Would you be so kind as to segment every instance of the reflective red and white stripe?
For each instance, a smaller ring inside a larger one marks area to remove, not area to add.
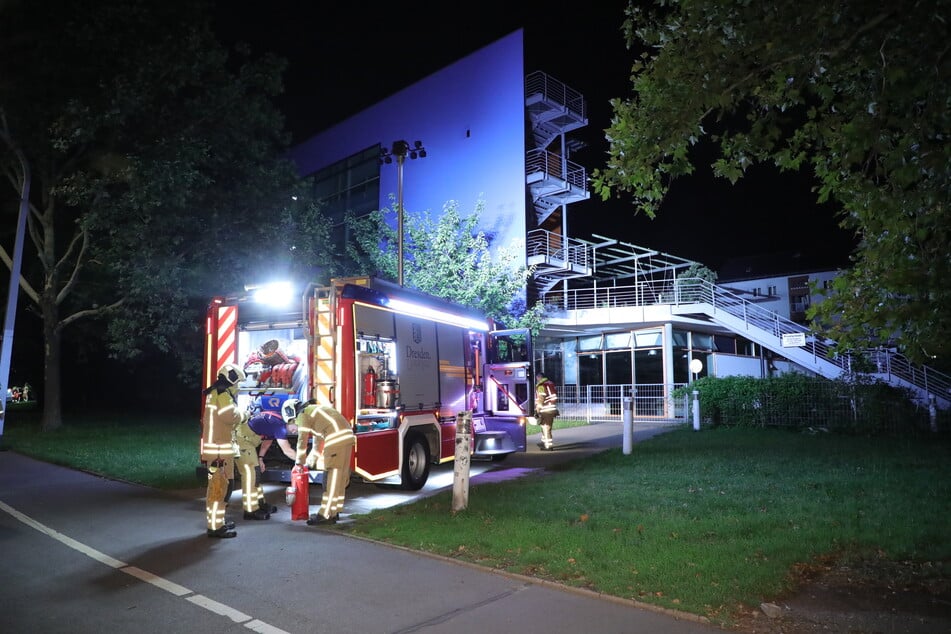
[[[216,366],[215,371],[220,370],[223,365],[232,361],[236,358],[237,306],[223,306],[218,309],[217,329],[216,338],[217,345],[216,350]]]

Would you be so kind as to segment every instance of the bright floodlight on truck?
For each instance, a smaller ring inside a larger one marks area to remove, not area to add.
[[[245,285],[245,291],[252,293],[253,301],[279,307],[289,305],[296,299],[294,295],[293,288],[290,282],[276,282],[260,285]]]

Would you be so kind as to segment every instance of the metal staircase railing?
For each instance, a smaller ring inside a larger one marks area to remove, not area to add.
[[[563,280],[588,276],[592,273],[592,256],[590,246],[577,239],[565,238],[559,234],[543,230],[537,229],[528,232],[526,242],[526,263],[535,269],[533,281],[541,294],[547,293],[556,283]]]
[[[566,159],[553,152],[540,149],[533,149],[526,152],[526,176],[533,182],[532,175],[539,175],[538,180],[554,180],[563,182],[557,187],[558,192],[564,190],[565,185],[587,192],[587,179],[585,167]],[[546,195],[543,189],[540,195]]]
[[[834,341],[819,337],[808,328],[705,280],[698,278],[680,278],[675,280],[651,280],[625,286],[560,290],[542,295],[542,301],[551,308],[566,310],[645,306],[663,304],[670,305],[673,313],[683,315],[701,313],[775,352],[828,378],[859,374],[872,376],[891,384],[911,389],[924,400],[933,397],[941,408],[951,407],[951,377],[932,368],[916,365],[898,352],[880,349],[840,353]],[[783,346],[784,339],[798,345]]]
[[[543,72],[536,71],[526,75],[525,86],[526,107],[531,121],[535,147],[543,149],[561,135],[587,125],[586,103],[581,93]]]

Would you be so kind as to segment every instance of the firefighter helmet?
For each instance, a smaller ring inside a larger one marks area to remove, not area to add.
[[[281,409],[282,417],[285,423],[290,423],[297,417],[298,411],[298,407],[300,403],[299,399],[293,398],[289,398],[284,401]]]
[[[224,380],[231,385],[236,385],[242,382],[247,378],[243,370],[237,366],[231,363],[227,363],[218,371],[218,377]]]

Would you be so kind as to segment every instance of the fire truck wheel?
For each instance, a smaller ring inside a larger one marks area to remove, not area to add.
[[[421,489],[425,484],[428,478],[430,467],[430,457],[428,443],[423,436],[416,434],[407,437],[403,460],[401,476],[401,489],[415,491]]]

